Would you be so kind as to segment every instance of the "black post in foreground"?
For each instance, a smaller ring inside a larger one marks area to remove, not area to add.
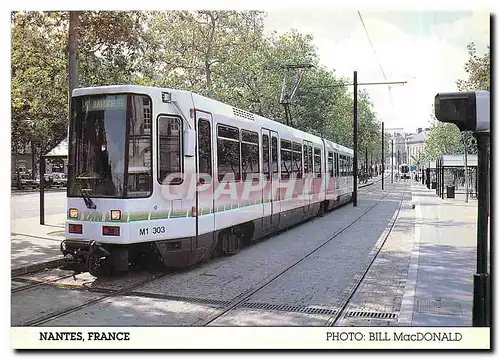
[[[373,152],[371,152],[370,155],[370,173],[373,178]]]
[[[365,175],[368,175],[368,148],[365,148]]]
[[[478,327],[491,326],[490,315],[490,278],[488,272],[488,232],[489,210],[489,187],[488,183],[489,177],[489,133],[477,132],[473,134],[477,141],[478,153],[478,191],[477,195],[478,199],[477,241],[477,272],[474,276],[473,316],[473,326]]]
[[[384,122],[382,122],[382,162],[382,181],[381,179],[382,190],[384,190],[384,176],[385,166],[384,149]]]
[[[44,196],[45,180],[44,176],[45,172],[45,157],[43,156],[42,155],[39,164],[39,168],[40,184],[39,182],[40,205],[39,209],[40,211],[39,216],[40,224],[44,226]]]
[[[430,189],[431,189],[431,180],[430,171],[430,167],[428,167],[425,171],[426,171],[426,180],[425,178],[427,188]],[[430,162],[429,165],[430,166]]]
[[[357,156],[357,142],[358,120],[357,116],[358,114],[358,106],[357,99],[358,101],[357,90],[357,71],[354,71],[353,79],[354,89],[353,115],[353,140],[354,154],[353,165],[354,169],[353,184],[353,206],[357,208],[357,179],[358,175]]]
[[[393,162],[394,154],[394,147],[393,149],[394,144],[394,140],[392,138],[391,140],[391,183],[393,183],[393,170],[394,166]]]

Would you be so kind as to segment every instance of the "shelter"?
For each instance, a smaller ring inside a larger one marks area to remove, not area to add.
[[[466,184],[465,165],[465,155],[441,155],[436,162],[436,194],[444,199],[445,187],[453,187],[455,193],[466,193],[466,189],[467,187],[470,195],[477,196],[477,155],[467,154],[467,182]]]

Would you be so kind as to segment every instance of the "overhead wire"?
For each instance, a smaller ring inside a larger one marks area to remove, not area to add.
[[[383,69],[379,58],[374,46],[372,42],[365,24],[361,14],[359,10],[357,12],[364,29],[370,45],[373,52],[374,53],[378,63],[379,67],[384,78],[387,82],[387,78]],[[389,91],[391,104],[394,110],[394,104],[390,85],[388,85],[388,89]]]

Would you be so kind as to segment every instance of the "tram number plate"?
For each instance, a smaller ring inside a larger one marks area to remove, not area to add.
[[[158,226],[156,227],[152,227],[140,228],[139,231],[139,235],[143,236],[145,235],[149,235],[150,233],[154,235],[155,234],[162,234],[166,232],[166,230],[164,226]]]

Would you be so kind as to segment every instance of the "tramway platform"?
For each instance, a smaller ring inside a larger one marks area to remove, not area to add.
[[[412,202],[415,207],[415,216],[414,239],[412,252],[399,321],[398,325],[409,326],[472,326],[473,276],[476,272],[477,220],[477,200],[471,199],[465,204],[465,196],[458,196],[453,199],[443,199],[437,196],[434,190],[430,190],[424,185],[412,180],[411,188]]]

